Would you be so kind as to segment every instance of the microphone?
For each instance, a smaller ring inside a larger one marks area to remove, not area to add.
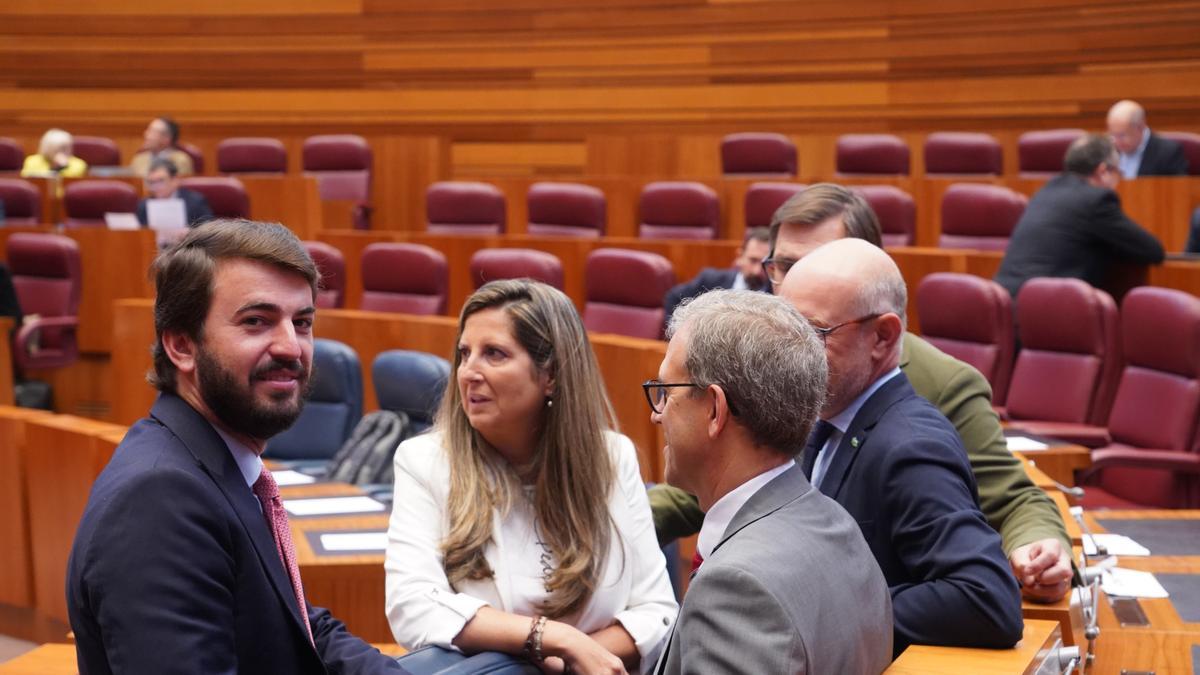
[[[1067,486],[1051,478],[1050,480],[1056,488],[1061,492],[1076,499],[1082,499],[1085,494],[1085,490],[1081,487],[1073,487]]]

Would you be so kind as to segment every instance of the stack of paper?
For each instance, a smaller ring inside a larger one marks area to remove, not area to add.
[[[307,475],[293,470],[279,470],[271,472],[278,486],[290,486],[314,483],[316,479],[312,476]]]
[[[1105,571],[1102,576],[1102,589],[1107,595],[1125,597],[1148,598],[1167,598],[1168,594],[1152,573],[1121,568],[1112,568]]]
[[[385,551],[387,546],[387,533],[383,531],[374,532],[328,533],[320,535],[321,546],[327,551],[349,552],[354,551]]]
[[[1083,548],[1086,555],[1093,556],[1098,555],[1098,545],[1104,547],[1107,555],[1128,556],[1151,556],[1150,550],[1128,537],[1115,534],[1088,534],[1083,536]]]
[[[1022,436],[1010,436],[1005,438],[1007,447],[1010,452],[1024,452],[1040,450],[1044,450],[1048,448],[1047,444]]]
[[[283,500],[284,508],[293,516],[339,515],[342,514],[384,512],[386,507],[381,503],[367,496],[350,496],[348,497],[333,497]]]

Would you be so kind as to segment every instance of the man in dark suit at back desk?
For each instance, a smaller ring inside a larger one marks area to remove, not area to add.
[[[1159,264],[1166,257],[1163,247],[1155,236],[1141,227],[1124,213],[1115,188],[1120,180],[1116,151],[1111,140],[1103,135],[1088,135],[1073,141],[1066,154],[1063,173],[1052,179],[1034,195],[1014,230],[995,280],[1015,298],[1026,280],[1038,277],[1063,277],[1080,279],[1096,287],[1104,287],[1114,263]]]
[[[1119,153],[1119,170],[1125,179],[1150,176],[1172,176],[1187,175],[1189,166],[1182,146],[1176,142],[1153,133],[1147,125],[1145,111],[1139,104],[1131,100],[1121,100],[1111,107],[1106,120],[1109,133]]]
[[[684,300],[714,289],[755,290],[768,290],[762,264],[769,251],[769,228],[759,227],[747,230],[733,267],[724,269],[714,268],[705,268],[692,280],[674,286],[666,295],[664,301],[664,322],[668,324],[676,307]]]
[[[176,198],[183,201],[185,208],[185,221],[188,227],[194,227],[212,219],[214,214],[206,198],[201,193],[181,187],[177,168],[171,160],[159,158],[152,160],[144,182],[146,191],[149,197],[140,200],[137,207],[137,219],[144,226],[148,224],[147,213],[147,199],[169,199]]]

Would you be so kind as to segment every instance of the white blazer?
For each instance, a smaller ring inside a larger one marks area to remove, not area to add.
[[[530,577],[540,577],[542,549],[530,540],[532,507],[514,507],[505,519],[494,513],[492,538],[485,548],[485,556],[495,575],[490,579],[466,582],[452,589],[443,571],[440,546],[448,531],[449,462],[439,434],[427,434],[402,442],[394,457],[395,495],[389,528],[386,561],[386,608],[391,629],[398,643],[411,650],[430,644],[454,649],[452,641],[481,606],[488,605],[505,612],[529,614],[528,604],[513,596],[521,578],[528,589]],[[619,622],[632,637],[640,653],[642,670],[651,671],[678,610],[657,538],[633,443],[624,435],[606,432],[619,479],[609,499],[609,510],[616,528],[600,585],[580,613],[563,619],[587,634]]]

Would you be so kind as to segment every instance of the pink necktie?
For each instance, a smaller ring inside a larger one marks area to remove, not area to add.
[[[278,487],[270,471],[264,467],[252,488],[254,493],[262,504],[264,515],[277,545],[277,551],[289,575],[298,606],[311,642],[313,641],[299,570],[296,561],[296,555],[285,510],[280,499]]]

